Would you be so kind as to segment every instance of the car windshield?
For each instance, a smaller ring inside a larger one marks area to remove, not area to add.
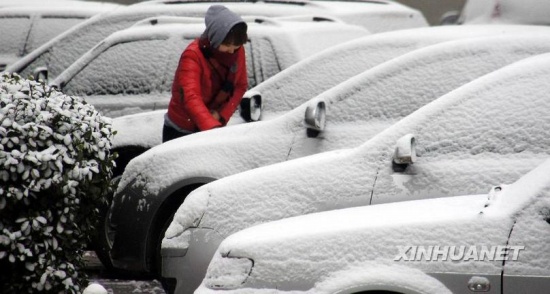
[[[173,38],[166,40],[143,40],[116,44],[100,54],[78,73],[63,87],[63,91],[69,95],[85,96],[94,95],[140,94],[165,91],[169,91],[175,70],[181,53],[180,50],[189,44],[193,39],[185,39]]]

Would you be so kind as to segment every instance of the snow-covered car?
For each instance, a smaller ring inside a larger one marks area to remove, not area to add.
[[[513,182],[550,155],[550,107],[548,78],[550,74],[550,54],[539,58],[525,59],[481,77],[441,97],[416,111],[369,139],[383,125],[413,111],[414,104],[428,93],[414,93],[420,84],[431,84],[431,89],[438,88],[433,82],[436,73],[409,79],[392,74],[374,74],[367,84],[386,84],[368,98],[338,101],[343,95],[317,98],[300,109],[292,123],[278,126],[286,117],[264,123],[256,128],[268,136],[255,135],[258,140],[267,141],[269,136],[279,137],[278,128],[286,128],[284,134],[294,133],[284,155],[284,160],[319,151],[323,147],[352,147],[361,140],[366,143],[354,148],[335,150],[262,167],[223,178],[200,187],[189,194],[174,216],[162,242],[162,273],[164,278],[176,278],[178,287],[203,272],[220,242],[229,235],[250,226],[278,219],[340,208],[427,198],[483,193],[488,185]],[[203,159],[195,155],[193,159],[183,160],[179,168],[170,165],[169,160],[177,157],[169,152],[178,144],[163,144],[154,155],[133,160],[126,170],[129,175],[119,187],[113,208],[121,207],[119,203],[134,203],[128,211],[136,211],[134,221],[143,215],[140,211],[154,211],[158,199],[173,191],[170,185],[193,166],[201,166],[193,175],[198,175],[207,167],[213,166],[219,170],[227,170],[221,158],[211,155],[213,148],[208,148]],[[454,60],[446,59],[447,64],[433,63],[428,57],[416,60],[422,67],[440,67],[439,86],[453,80],[450,75],[464,63],[466,69],[474,70],[478,64],[495,62],[494,53],[507,46],[497,46],[487,46],[485,53],[472,51],[468,54],[457,54]],[[317,138],[306,138],[309,117],[302,121],[306,106],[323,105],[327,106],[326,127]],[[265,145],[257,143],[246,148],[246,157],[234,165],[265,160]],[[114,210],[110,220],[114,226],[123,223],[129,214]],[[358,134],[345,146],[337,141],[352,133]],[[119,247],[115,238],[112,254],[136,249]],[[228,144],[225,157],[236,157],[243,149],[231,152],[232,146]],[[530,47],[518,39],[516,53]],[[472,54],[481,61],[470,62],[463,57]],[[154,166],[165,155],[169,155],[159,167]],[[453,43],[448,50],[456,50],[460,46]],[[397,67],[403,72],[409,72],[409,67]],[[351,116],[363,116],[363,123]],[[255,129],[245,134],[251,138]],[[180,152],[178,157],[183,158],[187,152]],[[364,95],[359,90],[355,97]],[[142,193],[135,192],[141,186]],[[234,138],[238,129],[234,127]]]
[[[170,100],[173,77],[181,54],[185,47],[204,32],[204,20],[199,18],[181,18],[171,17],[168,23],[162,23],[163,18],[148,19],[147,23],[138,25],[112,34],[86,53],[57,77],[49,83],[69,95],[82,97],[105,115],[110,117],[158,109],[166,109]],[[318,21],[318,17],[279,20],[275,18],[245,16],[244,20],[248,23],[248,41],[245,46],[249,87],[258,84],[302,59],[331,46],[371,34],[366,28],[331,20]]]
[[[524,32],[531,32],[550,33],[550,28],[542,26],[500,26],[496,25],[484,26],[479,25],[472,29],[467,26],[452,26],[426,27],[375,34],[332,47],[312,56],[302,60],[263,82],[245,93],[240,110],[229,120],[229,125],[235,125],[250,121],[273,119],[291,110],[310,99],[353,76],[400,55],[422,47],[446,41],[472,37],[491,36]],[[113,119],[113,128],[118,131],[113,143],[113,148],[119,155],[114,175],[120,175],[130,160],[154,146],[161,144],[162,140],[160,131],[163,125],[165,110],[121,116]]]
[[[101,5],[96,5],[89,7],[86,5],[77,8],[44,6],[45,7],[26,7],[4,8],[0,8],[0,28],[2,32],[0,35],[0,71],[3,71],[6,67],[61,33],[81,22],[99,13],[109,11],[121,5],[109,4]]]
[[[178,1],[161,1],[163,2],[140,3],[94,17],[76,26],[30,53],[7,68],[6,71],[18,73],[23,76],[34,74],[39,74],[53,79],[91,48],[112,33],[131,26],[136,22],[146,18],[163,15],[172,16],[204,17],[205,11],[214,3],[210,2]],[[240,15],[261,16],[273,17],[278,16],[307,15],[326,16],[338,18],[347,23],[363,26],[372,32],[378,32],[408,28],[427,26],[427,22],[419,11],[410,8],[394,2],[384,0],[363,2],[333,1],[310,1],[306,0],[288,1],[263,1],[243,2],[237,0],[233,2],[224,1],[223,5]]]
[[[461,12],[460,13],[452,12],[447,13],[445,17],[441,20],[442,24],[518,24],[541,25],[550,25],[550,2],[546,0],[525,0],[521,1],[511,0],[467,0]]]
[[[534,54],[550,51],[550,35],[536,35],[529,37],[507,37],[475,38],[441,43],[414,51],[381,64],[328,90],[277,119],[198,133],[154,147],[131,161],[124,172],[104,227],[105,246],[115,267],[135,271],[154,271],[160,260],[160,246],[163,235],[175,211],[190,191],[203,184],[239,172],[316,153],[358,145],[414,110],[459,86],[509,63]],[[202,264],[188,263],[197,256],[190,254],[180,264],[193,271],[167,271],[174,275],[182,275],[186,282],[178,284],[192,291],[199,284],[209,259]],[[326,118],[330,127],[318,134],[323,125],[325,108],[329,108],[331,115]]]
[[[211,263],[203,283],[196,293],[367,293],[422,294],[468,293],[547,293],[550,287],[550,160],[547,160],[512,184],[495,186],[486,194],[439,198],[343,209],[284,219],[252,227],[233,234],[223,241]],[[484,174],[473,172],[479,176]]]

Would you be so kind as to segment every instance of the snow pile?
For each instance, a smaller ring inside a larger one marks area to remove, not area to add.
[[[40,83],[23,79],[17,75],[4,74],[0,81],[0,179],[0,283],[10,287],[6,291],[16,293],[55,290],[71,293],[78,292],[83,279],[76,271],[83,264],[79,255],[93,229],[94,218],[97,214],[97,208],[104,200],[104,195],[109,189],[109,180],[114,156],[110,154],[112,131],[110,121],[104,118],[90,105],[83,103],[81,99],[65,95]]]
[[[106,294],[108,293],[106,289],[101,285],[96,283],[91,283],[89,286],[84,289],[83,294]]]

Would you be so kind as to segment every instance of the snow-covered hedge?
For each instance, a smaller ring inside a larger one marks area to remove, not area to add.
[[[110,180],[114,156],[110,154],[111,140],[114,134],[109,119],[102,117],[95,109],[78,98],[65,95],[40,83],[22,78],[14,74],[2,74],[0,81],[0,285],[5,293],[80,293],[87,277],[79,271],[83,267],[82,252],[94,230],[98,214],[98,209],[105,200],[105,196],[110,190]]]

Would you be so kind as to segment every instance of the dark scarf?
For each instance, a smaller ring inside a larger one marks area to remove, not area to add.
[[[207,59],[212,58],[222,65],[228,69],[235,65],[238,56],[237,52],[231,53],[221,52],[216,48],[212,48],[209,41],[207,37],[203,34],[199,39],[199,47],[203,54]]]

